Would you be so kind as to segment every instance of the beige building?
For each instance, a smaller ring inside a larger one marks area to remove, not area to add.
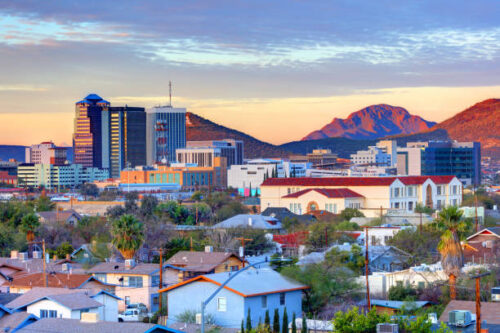
[[[417,204],[438,208],[451,205],[460,205],[462,198],[462,183],[454,176],[408,176],[404,177],[344,177],[322,178],[269,178],[261,186],[261,209],[272,207],[285,207],[297,214],[302,214],[312,210],[325,210],[334,213],[339,212],[348,207],[360,209],[368,217],[375,217],[380,216],[380,211],[413,212]],[[334,189],[338,192],[330,191]]]

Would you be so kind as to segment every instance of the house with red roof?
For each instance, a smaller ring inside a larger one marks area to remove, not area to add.
[[[417,204],[439,209],[451,205],[460,205],[462,198],[462,184],[456,176],[399,176],[397,177],[347,177],[313,178],[309,177],[297,178],[268,178],[261,186],[261,209],[272,207],[284,207],[296,214],[305,214],[312,211],[322,210],[336,214],[347,208],[354,208],[359,209],[368,217],[379,217],[381,209],[384,214],[391,210],[401,212],[413,212]]]

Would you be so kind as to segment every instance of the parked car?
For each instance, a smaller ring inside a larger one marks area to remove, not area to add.
[[[139,310],[137,309],[128,309],[123,312],[124,313],[118,314],[118,322],[141,322],[146,315]]]
[[[126,308],[127,310],[130,309],[137,309],[142,313],[147,314],[148,312],[148,310],[145,304],[141,303],[130,303],[132,304],[128,304]]]

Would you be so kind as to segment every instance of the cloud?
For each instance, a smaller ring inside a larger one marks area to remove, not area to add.
[[[29,85],[15,84],[13,85],[0,85],[0,92],[44,92],[48,90],[48,88],[44,87],[33,86]]]

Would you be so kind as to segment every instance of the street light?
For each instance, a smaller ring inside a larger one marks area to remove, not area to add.
[[[247,270],[252,267],[269,262],[266,257],[266,260],[255,263],[247,266],[237,271],[230,275],[230,277],[219,286],[206,300],[201,302],[201,333],[205,333],[205,307],[230,281],[239,274],[246,270]],[[280,261],[291,261],[291,259],[282,259],[281,257]]]

